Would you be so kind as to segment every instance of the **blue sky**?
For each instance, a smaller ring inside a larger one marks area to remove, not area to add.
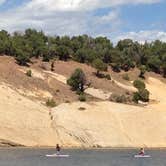
[[[158,39],[166,42],[166,0],[0,0],[0,29],[4,29],[11,32],[18,31],[22,31],[27,28],[35,28],[39,30],[43,30],[45,33],[53,35],[71,35],[87,34],[93,36],[106,36],[114,42],[116,42],[121,39],[128,38],[139,41],[139,42],[150,41]]]
[[[125,26],[127,27],[123,29],[127,31],[132,30],[137,31],[141,30],[139,29],[150,30],[154,29],[166,30],[166,2],[161,3],[148,5],[143,5],[131,6],[129,5],[124,8],[122,8],[122,18],[127,25]]]

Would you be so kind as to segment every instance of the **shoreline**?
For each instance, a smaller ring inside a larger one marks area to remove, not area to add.
[[[95,148],[91,147],[63,147],[62,145],[62,149],[67,150],[131,150],[140,149],[140,147],[99,147],[101,148],[93,147]],[[37,147],[33,146],[32,147],[24,146],[14,146],[8,147],[10,146],[6,147],[0,146],[0,150],[3,149],[37,149],[35,150],[40,149],[38,150],[42,149],[40,150],[44,149],[42,150],[47,149],[55,149],[55,147],[49,146],[48,147],[46,146]],[[145,149],[154,150],[166,150],[166,147],[144,147]]]

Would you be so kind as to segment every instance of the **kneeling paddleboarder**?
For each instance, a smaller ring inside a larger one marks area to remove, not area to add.
[[[144,148],[141,148],[139,154],[140,155],[145,155],[145,153]]]

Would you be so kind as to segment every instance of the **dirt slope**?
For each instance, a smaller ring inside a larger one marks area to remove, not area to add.
[[[150,91],[150,99],[156,101],[151,103],[146,107],[142,107],[120,104],[108,102],[82,103],[63,104],[55,108],[53,112],[54,118],[54,122],[59,133],[60,137],[61,144],[64,144],[66,146],[77,146],[114,147],[138,147],[142,146],[149,147],[166,147],[166,92],[166,84],[158,79],[151,77],[149,77],[146,82],[147,89]]]
[[[166,147],[166,140],[165,142],[166,134],[166,111],[158,111],[139,107],[113,103],[109,102],[98,102],[96,103],[89,103],[87,104],[81,103],[63,104],[54,109],[54,120],[55,124],[60,136],[61,143],[67,146],[90,146],[113,147],[138,147],[142,146],[153,147]],[[85,110],[80,110],[79,107],[85,108]]]
[[[12,142],[16,144],[18,144],[26,146],[48,146],[55,145],[55,141],[57,140],[56,132],[52,129],[51,122],[48,112],[47,108],[38,103],[39,102],[32,101],[22,96],[5,84],[0,83],[0,88],[0,125],[0,140],[4,140]]]
[[[91,81],[91,88],[89,94],[103,99],[107,99],[109,94],[115,92],[122,93],[128,90],[134,91],[134,90],[130,82],[127,83],[113,73],[114,83],[110,81],[96,78],[93,73],[94,69],[87,65],[74,62],[63,62],[57,61],[55,65],[55,71],[51,72],[47,70],[42,69],[39,62],[32,64],[29,68],[18,66],[11,57],[0,57],[0,125],[0,145],[12,144],[12,145],[35,146],[55,146],[56,142],[66,146],[75,146],[80,147],[84,146],[89,147],[95,146],[100,147],[135,147],[139,146],[158,147],[166,147],[166,84],[155,77],[149,77],[146,81],[147,88],[150,92],[150,98],[155,101],[145,107],[141,107],[121,104],[105,101],[81,103],[77,101],[77,95],[71,91],[69,86],[66,85],[66,80],[74,70],[75,68],[80,67],[84,69],[89,81]],[[46,99],[51,98],[52,96],[59,105],[51,110],[45,106]],[[33,74],[31,78],[26,76],[25,73],[28,69],[31,69]],[[49,68],[48,62],[45,67]]]

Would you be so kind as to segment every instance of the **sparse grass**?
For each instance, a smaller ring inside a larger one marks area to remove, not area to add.
[[[46,106],[50,107],[54,107],[57,106],[56,102],[52,99],[47,99],[46,104]]]
[[[120,94],[112,94],[110,97],[110,101],[116,102],[119,103],[130,103],[131,101],[131,100],[130,97],[131,99],[130,95],[126,95],[122,94],[118,95]]]
[[[83,93],[80,94],[78,99],[80,100],[78,101],[85,102],[86,100],[86,95]]]
[[[26,74],[28,77],[32,77],[32,71],[30,70],[29,69],[26,73]]]
[[[56,91],[57,93],[61,91],[59,90],[58,88]]]
[[[104,78],[108,80],[111,80],[111,78],[110,74],[106,74],[102,73],[96,74],[95,72],[95,75],[99,78],[103,79]]]
[[[79,107],[78,109],[82,111],[87,109],[84,107]]]
[[[122,77],[123,79],[129,81],[130,79],[128,74],[124,74]]]
[[[111,78],[110,74],[106,74],[105,77],[107,80],[111,80]]]

